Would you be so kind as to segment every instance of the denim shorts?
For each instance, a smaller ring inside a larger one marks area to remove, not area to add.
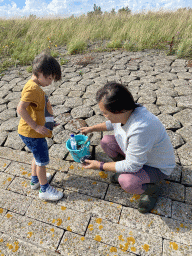
[[[23,136],[19,134],[22,140],[31,151],[32,152],[35,159],[35,161],[36,165],[40,166],[44,166],[48,164],[49,162],[49,158],[48,147],[47,142],[45,138],[32,138]]]

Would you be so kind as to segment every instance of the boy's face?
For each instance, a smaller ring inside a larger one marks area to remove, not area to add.
[[[54,78],[52,75],[50,75],[46,78],[43,74],[44,73],[39,73],[38,81],[42,87],[44,87],[49,86],[52,82]]]

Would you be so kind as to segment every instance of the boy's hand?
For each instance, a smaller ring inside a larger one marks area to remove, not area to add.
[[[50,132],[45,126],[37,125],[35,129],[35,131],[43,135],[47,135],[48,136]]]
[[[86,159],[85,161],[85,165],[84,163],[83,166],[85,169],[100,169],[100,162],[95,160],[90,160]]]
[[[90,127],[83,127],[79,129],[81,133],[86,135],[88,133],[92,132],[92,128]]]

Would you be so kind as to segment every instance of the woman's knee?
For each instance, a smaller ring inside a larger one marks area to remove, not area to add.
[[[138,186],[141,185],[142,187],[142,184],[138,184],[138,182],[133,175],[129,174],[131,175],[125,174],[121,174],[118,179],[119,184],[121,185],[122,189],[129,193],[135,193],[135,191],[137,191]]]

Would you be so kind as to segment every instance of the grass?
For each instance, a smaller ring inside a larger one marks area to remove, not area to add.
[[[85,15],[78,17],[45,19],[47,18],[38,19],[33,17],[17,19],[0,19],[0,74],[10,66],[25,65],[31,65],[35,56],[45,49],[50,49],[51,55],[55,57],[63,57],[60,61],[61,66],[66,63],[65,56],[58,56],[57,47],[67,46],[68,54],[74,54],[86,52],[89,44],[96,41],[102,41],[107,40],[108,42],[105,47],[99,47],[93,51],[103,51],[121,48],[128,51],[141,51],[145,49],[159,49],[166,50],[167,54],[175,54],[179,58],[187,58],[192,59],[192,9],[178,9],[177,11],[157,12],[152,12],[133,14],[115,14],[105,13],[102,15],[93,15],[89,17]]]

